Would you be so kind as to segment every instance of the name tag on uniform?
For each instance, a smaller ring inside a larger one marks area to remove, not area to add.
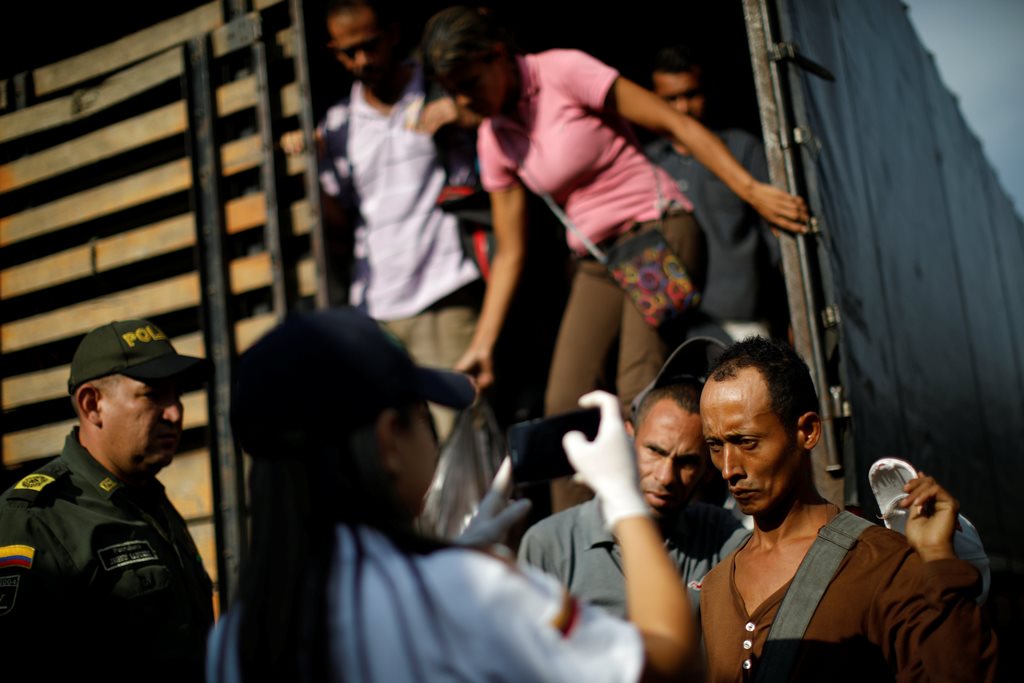
[[[110,571],[128,565],[158,560],[158,556],[146,540],[137,540],[113,545],[99,550],[97,554],[104,569]]]

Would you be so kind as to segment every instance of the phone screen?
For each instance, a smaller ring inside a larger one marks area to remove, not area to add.
[[[509,427],[508,440],[513,479],[517,484],[541,482],[573,474],[574,470],[562,446],[562,437],[569,431],[580,431],[590,440],[596,437],[600,421],[600,411],[596,408],[586,408],[554,416],[517,423]]]

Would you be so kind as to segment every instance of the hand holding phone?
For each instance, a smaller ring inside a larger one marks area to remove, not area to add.
[[[631,441],[626,433],[617,398],[607,392],[593,391],[580,398],[579,405],[599,407],[601,415],[600,427],[595,438],[590,438],[577,431],[567,434],[562,440],[569,459],[582,481],[593,489],[600,503],[607,528],[612,530],[618,521],[628,518],[649,515],[649,509],[640,492],[635,452]]]
[[[508,430],[508,442],[512,471],[512,477],[516,484],[536,483],[571,475],[575,472],[563,447],[562,439],[565,434],[572,431],[580,431],[589,439],[594,439],[597,435],[601,417],[600,410],[596,408],[586,408],[558,415],[513,424]]]

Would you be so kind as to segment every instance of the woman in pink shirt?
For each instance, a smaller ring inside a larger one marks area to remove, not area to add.
[[[454,96],[457,104],[485,118],[477,137],[483,187],[490,193],[497,246],[481,314],[470,346],[455,368],[474,374],[481,388],[493,383],[492,353],[521,274],[526,242],[525,213],[526,189],[551,195],[578,228],[593,242],[603,246],[657,224],[699,284],[703,273],[702,235],[692,216],[690,204],[663,170],[648,162],[637,144],[629,124],[636,124],[675,139],[772,224],[800,232],[808,216],[803,200],[755,179],[734,159],[722,142],[694,119],[677,113],[655,95],[619,75],[616,70],[577,50],[555,50],[529,55],[516,55],[501,27],[486,9],[453,6],[435,15],[426,26],[423,48],[426,69]],[[590,258],[575,235],[567,235],[578,260],[572,288],[556,344],[545,399],[546,414],[572,410],[579,396],[595,388],[617,340],[619,350],[616,389],[624,407],[656,374],[665,358],[667,347],[597,261]],[[555,510],[570,504],[555,487]]]

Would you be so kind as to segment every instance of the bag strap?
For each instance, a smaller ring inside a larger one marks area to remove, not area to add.
[[[818,536],[803,559],[775,617],[754,679],[755,683],[784,683],[788,679],[805,631],[820,601],[832,580],[842,560],[864,530],[874,525],[869,521],[843,510],[818,532]]]
[[[588,238],[583,233],[571,220],[568,216],[548,192],[537,192],[554,214],[568,230],[575,234],[590,254],[599,262],[603,264],[607,264],[607,256]],[[527,177],[527,178],[534,187],[540,187],[533,176],[524,166],[520,165],[519,172]]]

